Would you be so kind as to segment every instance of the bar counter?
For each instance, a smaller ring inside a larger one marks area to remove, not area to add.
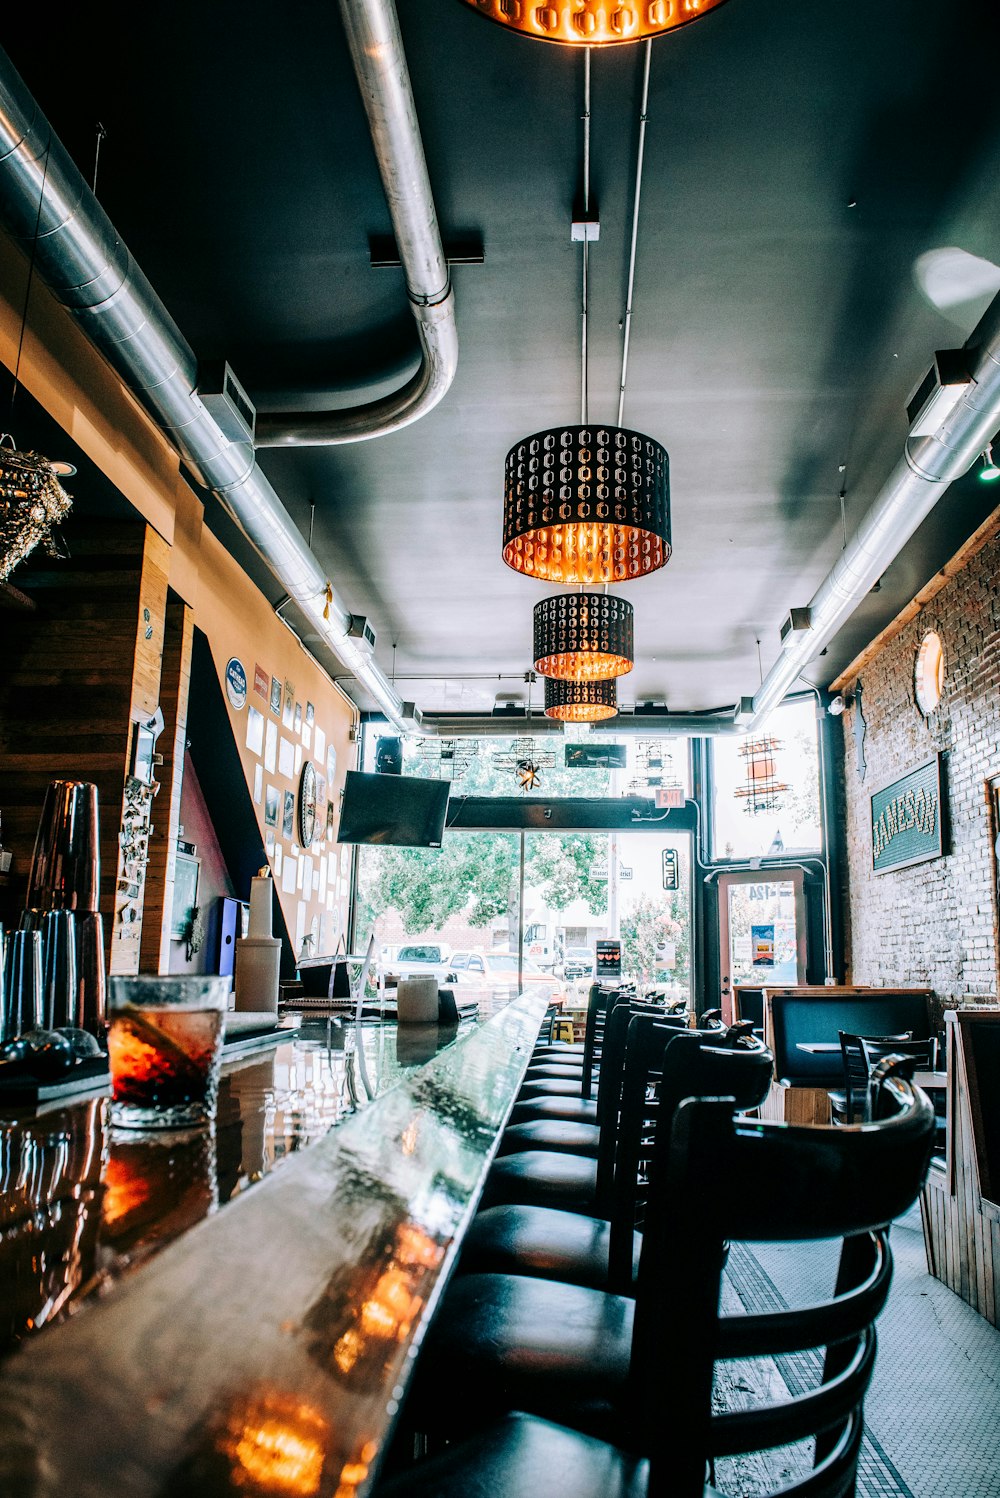
[[[428,1318],[450,1272],[545,1011],[545,999],[524,995],[486,1022],[439,1034],[438,1027],[362,1026],[365,1066],[349,1062],[350,1035],[342,1073],[333,1048],[298,1038],[230,1065],[224,1078],[215,1139],[192,1139],[172,1149],[105,1132],[103,1099],[84,1100],[4,1130],[9,1167],[14,1141],[41,1140],[3,1199],[7,1219],[0,1221],[0,1279],[8,1298],[18,1278],[7,1334],[23,1338],[31,1321],[69,1320],[32,1337],[0,1366],[0,1493],[34,1498],[186,1494],[362,1494],[370,1488]],[[375,1099],[347,1116],[353,1090],[363,1099],[370,1087]],[[40,1205],[25,1213],[32,1192]]]

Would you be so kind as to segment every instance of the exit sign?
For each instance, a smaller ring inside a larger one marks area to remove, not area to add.
[[[663,848],[662,853],[662,883],[665,891],[677,891],[679,887],[679,863],[677,850],[672,848]]]

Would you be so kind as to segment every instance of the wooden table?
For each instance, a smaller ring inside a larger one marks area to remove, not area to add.
[[[420,1340],[453,1265],[544,1014],[545,999],[522,995],[495,1017],[469,1031],[216,1214],[210,1215],[96,1304],[33,1340],[0,1367],[0,1438],[6,1484],[40,1498],[160,1498],[167,1492],[234,1496],[275,1491],[262,1480],[279,1456],[297,1470],[298,1492],[362,1495],[369,1490],[406,1387]],[[418,1026],[397,1038],[419,1052]]]

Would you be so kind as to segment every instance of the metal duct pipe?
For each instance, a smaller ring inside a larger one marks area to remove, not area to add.
[[[652,738],[713,736],[744,731],[735,721],[732,708],[708,713],[659,712],[646,715],[626,713],[592,726],[591,732],[640,735]],[[422,736],[457,737],[518,736],[533,737],[562,733],[564,726],[563,722],[538,715],[514,717],[426,712],[421,717],[419,732]]]
[[[406,731],[414,725],[403,716],[404,704],[376,665],[348,635],[352,615],[331,590],[329,581],[255,460],[252,444],[228,440],[197,394],[197,359],[137,265],[4,52],[0,49],[0,218],[14,236],[30,244],[39,225],[34,264],[38,273],[175,446],[213,492],[323,638],[395,725]]]
[[[907,438],[905,451],[847,545],[810,602],[810,626],[774,663],[753,698],[753,712],[740,723],[744,732],[758,726],[765,715],[778,705],[807,665],[823,649],[844,624],[954,480],[966,473],[1000,428],[1000,295],[996,297],[967,342],[971,381],[964,394],[933,435]]]
[[[394,0],[339,0],[342,19],[369,124],[421,346],[421,365],[411,379],[393,394],[365,405],[329,412],[257,414],[256,435],[257,446],[339,445],[377,437],[411,424],[432,409],[449,390],[457,370],[458,344],[454,295],[440,235]]]

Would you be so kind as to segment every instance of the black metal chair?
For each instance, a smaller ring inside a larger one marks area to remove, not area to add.
[[[765,1098],[770,1084],[772,1057],[762,1046],[723,1048],[714,1034],[691,1032],[675,1035],[647,1016],[632,1016],[629,1022],[608,1220],[544,1205],[508,1204],[489,1207],[478,1214],[467,1233],[458,1271],[508,1273],[570,1282],[631,1296],[634,1292],[656,1122],[660,1110],[670,1114],[687,1095],[733,1095],[737,1109],[755,1108]]]
[[[897,1035],[865,1037],[847,1032],[838,1031],[845,1076],[845,1087],[842,1094],[835,1090],[829,1092],[835,1119],[850,1124],[863,1117],[867,1095],[870,1068],[864,1052],[864,1043],[866,1039],[873,1044],[896,1045],[910,1041],[912,1032],[908,1031]]]
[[[414,1401],[418,1424],[464,1441],[380,1485],[377,1498],[516,1498],[537,1493],[552,1498],[704,1498],[719,1491],[705,1485],[707,1465],[716,1458],[816,1439],[813,1467],[806,1476],[771,1490],[785,1498],[852,1498],[864,1403],[875,1360],[874,1322],[885,1302],[892,1273],[886,1225],[914,1202],[927,1172],[934,1116],[925,1096],[894,1076],[881,1089],[881,1101],[895,1116],[858,1128],[813,1128],[734,1119],[731,1099],[687,1099],[677,1109],[651,1201],[636,1302],[580,1287],[489,1275],[461,1276],[450,1288],[421,1355]],[[727,1316],[718,1311],[727,1240],[801,1241],[837,1237],[843,1240],[834,1297],[797,1309]],[[714,1411],[712,1393],[715,1361],[778,1355],[825,1347],[819,1384],[749,1409]],[[515,1314],[506,1290],[534,1289]]]

